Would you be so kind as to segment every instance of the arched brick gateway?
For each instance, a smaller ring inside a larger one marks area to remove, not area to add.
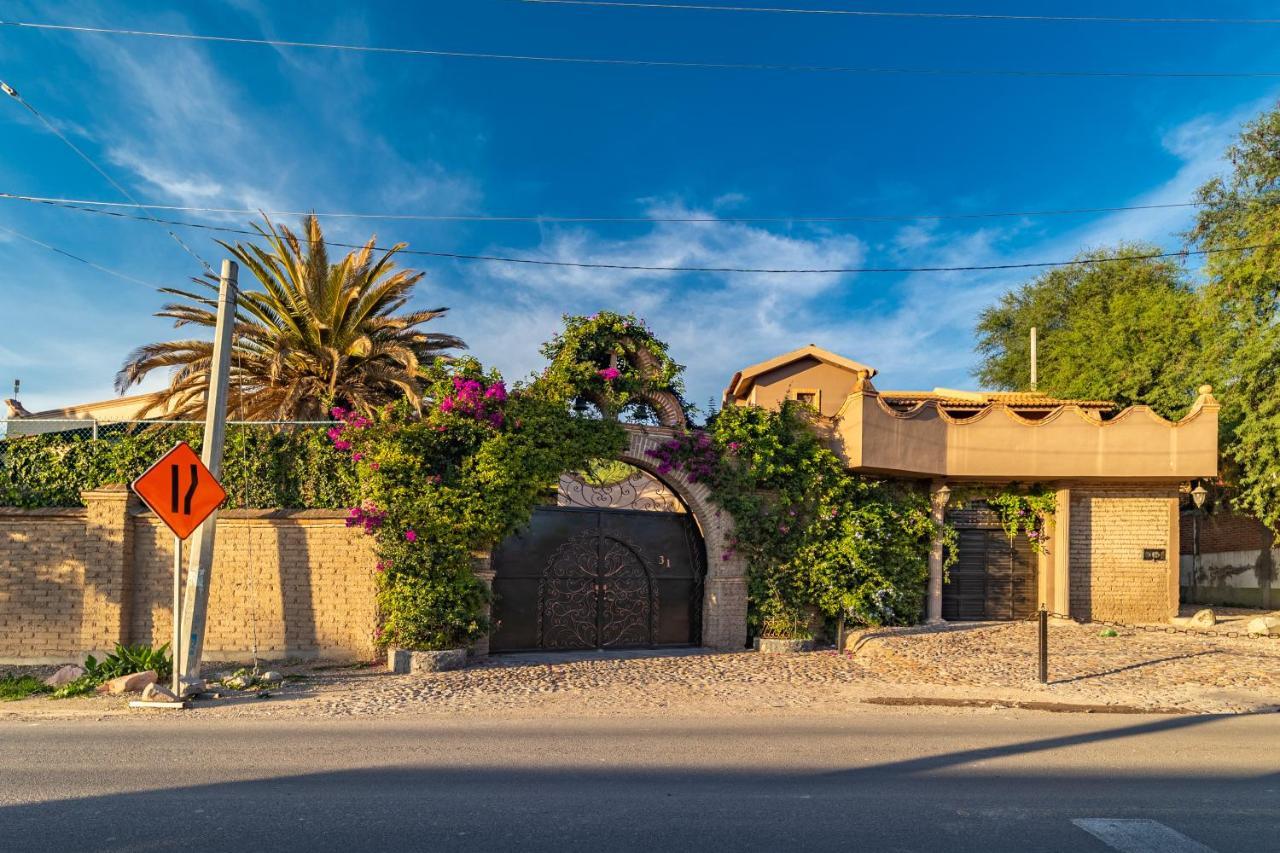
[[[657,479],[678,496],[694,521],[706,552],[705,573],[701,580],[701,645],[714,648],[737,649],[745,647],[747,632],[747,600],[745,567],[741,558],[731,553],[728,544],[732,538],[733,520],[712,502],[707,486],[690,481],[682,471],[658,472],[656,460],[650,453],[677,434],[676,428],[627,424],[628,443],[618,459]],[[528,620],[529,591],[517,592],[512,588],[509,572],[513,558],[527,567],[532,556],[520,557],[528,543],[517,537],[499,549],[500,563],[491,555],[477,555],[476,574],[492,585],[496,578],[502,582],[506,592],[516,596],[517,608]],[[507,618],[500,611],[494,614],[504,623],[502,648],[521,648],[523,644],[511,645],[512,611],[506,610]],[[488,640],[477,643],[474,651],[479,654],[488,652]]]
[[[711,648],[738,649],[745,647],[747,636],[747,595],[745,565],[740,556],[730,551],[729,545],[733,532],[733,519],[717,507],[711,499],[709,490],[704,484],[691,482],[680,469],[658,475],[654,458],[647,452],[657,448],[677,433],[671,428],[627,424],[629,443],[620,459],[658,478],[680,497],[694,517],[705,542],[707,562],[704,590],[702,628],[702,644]]]

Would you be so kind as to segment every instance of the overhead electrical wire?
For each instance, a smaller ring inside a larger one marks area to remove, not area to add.
[[[1102,16],[947,12],[889,10],[868,10],[728,5],[664,2],[631,2],[627,0],[518,0],[522,2],[534,4],[627,9],[769,13],[872,18],[942,19],[976,21],[1018,21],[1041,22],[1153,24],[1280,25],[1280,19],[1266,18]]]
[[[105,267],[80,256],[5,226],[0,226],[0,230],[13,236],[34,244],[50,251],[79,262],[106,274],[159,291],[158,286],[118,271]]]
[[[459,260],[492,262],[538,266],[652,272],[773,274],[888,274],[991,271],[1064,267],[1088,264],[1185,257],[1249,251],[1280,247],[1280,243],[1264,243],[1225,248],[1143,253],[1092,259],[953,266],[797,268],[663,266],[581,261],[557,260],[404,248],[398,250],[401,254]],[[57,206],[92,214],[141,221],[157,221],[164,224],[216,232],[259,237],[259,232],[246,229],[165,219],[98,208],[61,204]],[[327,240],[326,245],[344,248],[363,249],[366,245]],[[391,247],[374,245],[373,250],[388,251]]]
[[[137,207],[146,210],[129,191],[115,180],[90,157],[76,145],[13,87],[0,79],[0,90],[16,101],[40,121],[46,129],[52,133],[114,188]],[[192,249],[183,242],[172,230],[168,230],[169,236],[189,255],[202,265],[207,272],[212,273],[212,267]]]
[[[1155,78],[1177,79],[1280,78],[1280,71],[1159,71],[1053,70],[988,68],[923,68],[771,63],[748,63],[557,56],[553,55],[455,51],[225,36],[55,24],[40,22],[0,20],[0,26],[43,30],[156,38],[204,42],[294,48],[321,49],[367,53],[509,61],[615,66],[794,72],[867,75],[1049,78]]]
[[[263,214],[282,217],[314,215],[320,218],[332,218],[437,222],[566,224],[583,223],[614,223],[625,224],[648,223],[816,223],[960,220],[1057,216],[1185,208],[1201,206],[1200,202],[1179,202],[1139,205],[1070,208],[990,212],[886,215],[776,216],[567,216],[545,215],[423,214],[294,211],[145,204],[37,196],[0,192],[0,199],[5,199],[47,204],[137,208],[145,210],[216,214]]]

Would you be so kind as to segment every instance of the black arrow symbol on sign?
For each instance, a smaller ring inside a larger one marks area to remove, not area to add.
[[[196,492],[198,483],[198,466],[191,463],[190,468],[191,483],[182,501],[182,513],[189,516],[192,512],[192,500]],[[179,510],[180,476],[178,464],[171,464],[171,511],[176,514]]]

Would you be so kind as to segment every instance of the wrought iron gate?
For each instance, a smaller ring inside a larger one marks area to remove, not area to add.
[[[562,507],[543,507],[536,510],[529,528],[504,542],[494,553],[494,628],[490,647],[495,650],[623,648],[699,643],[703,575],[702,544],[689,514],[646,511],[596,510]]]

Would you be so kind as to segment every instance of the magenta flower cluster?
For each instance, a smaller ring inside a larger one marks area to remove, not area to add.
[[[352,444],[349,431],[356,431],[364,429],[371,425],[371,420],[338,406],[334,406],[329,412],[337,423],[326,432],[335,449],[345,452],[351,450]],[[353,461],[360,462],[363,458],[363,454],[357,453],[352,454]]]
[[[501,407],[507,399],[507,391],[502,380],[487,386],[478,380],[455,377],[453,381],[453,393],[441,400],[438,408],[442,412],[469,416],[484,422],[495,428],[502,427],[505,417]]]
[[[616,379],[620,376],[620,372],[617,368],[610,366],[597,371],[598,375],[607,382],[610,382]]]
[[[709,435],[704,432],[698,432],[694,435],[683,433],[664,443],[659,448],[648,450],[646,454],[658,460],[657,472],[660,476],[675,470],[683,470],[691,482],[699,482],[711,479],[715,474],[719,459],[717,453]]]
[[[346,527],[361,527],[366,535],[371,535],[385,523],[387,513],[370,502],[365,502],[364,504],[351,508],[346,521]]]

